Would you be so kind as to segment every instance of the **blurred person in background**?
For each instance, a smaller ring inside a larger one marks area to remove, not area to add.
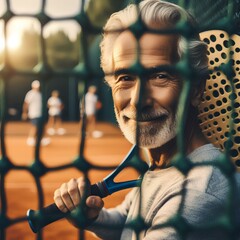
[[[58,134],[59,135],[63,135],[67,132],[66,131],[65,129],[61,127],[62,123],[61,114],[64,107],[62,101],[59,96],[59,91],[55,90],[53,90],[50,97],[47,102],[48,108],[49,109],[48,112],[49,116],[47,133],[50,135]]]
[[[80,112],[82,117],[84,113],[86,116],[87,130],[87,134],[92,137],[97,138],[101,137],[104,134],[100,131],[96,130],[96,117],[97,111],[101,108],[101,104],[99,100],[98,101],[97,91],[97,87],[93,85],[90,85],[83,101],[80,102]]]
[[[31,90],[27,92],[25,96],[22,111],[22,119],[25,120],[29,119],[32,126],[30,128],[26,144],[30,146],[35,146],[36,144],[37,131],[37,127],[42,115],[42,95],[40,91],[40,83],[38,80],[34,80],[31,84]],[[50,144],[50,139],[45,137],[44,136],[41,140],[41,145],[45,146],[49,144]]]

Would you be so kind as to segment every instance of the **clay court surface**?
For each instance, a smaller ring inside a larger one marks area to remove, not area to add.
[[[127,153],[131,146],[124,138],[117,127],[113,125],[105,123],[98,123],[97,129],[103,132],[102,138],[94,138],[88,137],[86,140],[85,155],[88,161],[102,166],[107,165],[118,165]],[[24,217],[28,208],[37,209],[38,203],[36,186],[33,177],[26,171],[12,170],[6,175],[5,188],[7,199],[7,211],[9,218]],[[47,167],[53,167],[68,163],[74,160],[79,151],[80,135],[80,128],[79,123],[64,123],[63,126],[67,131],[64,136],[51,136],[51,144],[40,149],[40,158]],[[6,125],[5,141],[6,140],[7,155],[15,165],[27,165],[31,164],[34,158],[34,147],[30,147],[26,145],[26,139],[29,127],[29,124],[25,122],[11,122]],[[80,177],[82,173],[75,169],[67,169],[48,173],[41,178],[41,183],[43,187],[45,200],[45,205],[50,205],[53,201],[53,191],[57,188],[64,182],[72,178]],[[73,227],[64,219],[47,226],[43,232],[43,240],[73,240],[78,239],[78,231]],[[28,223],[25,221],[7,228],[6,235],[6,240],[29,240],[36,239],[36,235],[30,230]],[[114,206],[122,201],[125,195],[128,190],[123,190],[110,196],[105,199],[105,206],[110,207]],[[92,182],[98,182],[107,175],[110,171],[103,171],[91,170],[89,174]],[[122,179],[129,180],[129,176],[133,178],[137,175],[131,168],[122,174],[118,180]],[[90,240],[97,239],[87,232],[84,239]]]

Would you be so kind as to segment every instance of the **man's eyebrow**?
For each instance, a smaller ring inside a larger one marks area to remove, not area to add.
[[[120,68],[116,70],[113,72],[114,77],[118,77],[119,75],[126,74],[134,74],[134,73],[131,69],[127,68]]]
[[[146,74],[150,74],[158,72],[166,72],[171,73],[175,71],[173,67],[171,66],[173,65],[161,65],[152,67],[146,69]]]
[[[176,69],[171,65],[161,65],[152,67],[146,68],[144,68],[141,70],[139,72],[144,76],[150,75],[159,72],[166,72],[170,74],[176,74]],[[138,72],[138,71],[135,71],[133,69],[129,68],[118,68],[120,69],[116,69],[113,73],[114,77],[118,77],[118,76],[123,74],[140,75]]]

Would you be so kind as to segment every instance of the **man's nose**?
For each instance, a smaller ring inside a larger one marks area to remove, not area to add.
[[[145,82],[141,83],[138,79],[132,91],[131,98],[131,104],[137,107],[138,103],[142,105],[139,105],[142,107],[149,106],[153,103],[152,98],[151,90],[150,86],[148,82]]]

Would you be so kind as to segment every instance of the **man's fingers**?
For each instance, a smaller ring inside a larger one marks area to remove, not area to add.
[[[61,194],[59,189],[57,189],[54,193],[54,201],[57,206],[59,209],[61,211],[65,213],[69,210],[68,209],[63,201],[61,197]]]
[[[69,211],[73,210],[75,207],[71,197],[68,191],[68,183],[65,183],[61,185],[60,189],[60,193],[62,200]]]
[[[57,206],[60,210],[64,212],[71,211],[77,207],[80,203],[83,196],[85,193],[87,187],[88,190],[88,182],[86,185],[86,180],[82,177],[77,179],[72,179],[68,182],[67,183],[63,183],[60,188],[55,191],[54,196],[54,200]]]
[[[85,194],[85,196],[89,195],[90,191],[90,181],[89,183],[88,179],[81,177],[76,180],[78,185],[79,193],[80,191],[82,198]]]
[[[73,204],[75,208],[76,207],[80,204],[81,198],[81,196],[78,188],[78,184],[76,179],[71,179],[68,184],[68,192],[71,198]]]
[[[102,199],[100,197],[96,196],[89,196],[86,201],[86,204],[88,207],[98,209],[98,208],[101,209],[103,208],[104,203]]]
[[[99,213],[103,207],[104,206],[104,202],[103,201],[100,197],[96,196],[89,196],[86,201],[86,204],[88,208],[88,218],[94,218],[98,216],[99,214]]]

